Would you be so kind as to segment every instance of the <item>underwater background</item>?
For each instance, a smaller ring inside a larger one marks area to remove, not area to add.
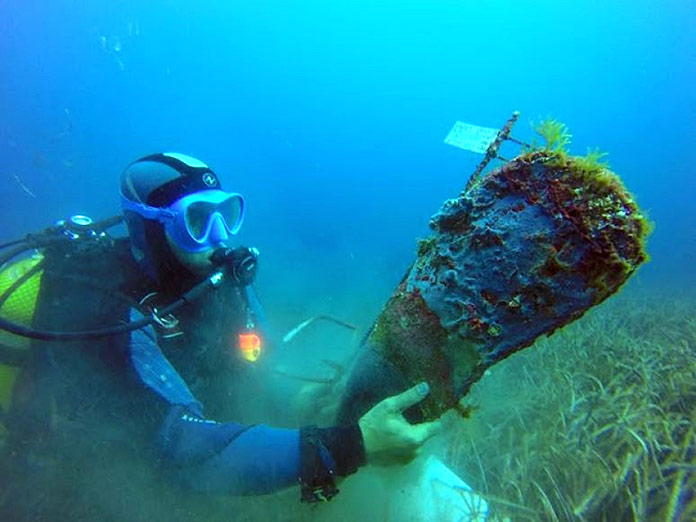
[[[515,483],[509,474],[545,461],[531,450],[553,445],[541,435],[559,410],[568,421],[555,433],[578,433],[569,429],[570,389],[594,404],[617,404],[634,385],[641,392],[664,384],[666,369],[677,381],[670,395],[660,389],[651,396],[669,400],[685,419],[693,421],[696,270],[696,172],[696,4],[688,0],[647,1],[390,1],[128,1],[0,1],[0,152],[3,162],[0,178],[4,222],[0,242],[13,240],[78,212],[100,219],[119,213],[118,175],[132,160],[157,151],[178,151],[201,159],[217,172],[226,190],[242,192],[249,207],[238,242],[261,250],[257,289],[273,331],[279,336],[309,316],[329,313],[366,330],[415,256],[417,238],[428,235],[428,221],[445,199],[458,195],[482,156],[446,145],[443,141],[456,120],[489,127],[500,127],[515,109],[522,113],[512,135],[528,142],[534,134],[530,123],[551,116],[567,124],[573,135],[571,153],[584,154],[588,147],[599,147],[655,225],[647,247],[651,257],[620,293],[570,327],[500,366],[501,381],[483,381],[473,394],[478,406],[469,426],[450,429],[449,463],[505,516],[525,520],[598,520],[598,504],[627,507],[627,517],[680,515],[688,500],[674,484],[695,484],[682,466],[693,466],[694,433],[680,431],[671,444],[686,450],[677,467],[655,472],[663,480],[654,490],[644,484],[643,504],[657,506],[655,513],[621,498],[621,484],[631,484],[624,453],[617,454],[615,467],[607,453],[629,443],[613,439],[597,451],[606,459],[607,494],[589,498],[591,487],[556,479],[547,487],[549,463],[538,472],[546,479],[515,475],[530,491],[510,492],[480,470],[490,468],[501,483]],[[307,332],[293,344],[278,346],[274,357],[290,372],[322,376],[330,373],[324,359],[346,364],[357,341],[351,334],[327,325]],[[249,520],[353,519],[337,506],[323,512],[287,511],[297,500],[283,495],[274,500],[248,500]],[[551,343],[578,358],[604,390],[618,389],[612,400],[594,396],[587,379],[576,388],[556,381],[565,371],[544,357]],[[609,371],[608,354],[645,361],[640,383]],[[648,445],[639,423],[666,405],[656,399],[621,432]],[[208,504],[189,519],[222,520],[226,504]],[[505,430],[515,394],[521,416],[538,420]],[[582,438],[604,437],[606,425],[597,425]],[[471,441],[479,445],[479,461],[471,461]],[[590,468],[582,451],[571,462]],[[524,368],[531,369],[530,380],[516,379]],[[504,463],[495,447],[511,450]],[[522,432],[539,436],[522,444]],[[150,505],[151,516],[168,513]],[[627,344],[616,346],[618,330]],[[590,352],[568,348],[575,342]],[[502,383],[516,381],[515,392]],[[527,454],[512,456],[522,446]]]

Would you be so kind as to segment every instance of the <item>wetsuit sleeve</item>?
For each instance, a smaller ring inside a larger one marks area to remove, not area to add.
[[[302,500],[311,501],[332,497],[337,491],[333,477],[346,475],[355,471],[365,461],[362,436],[357,426],[326,428],[279,429],[261,425],[246,426],[234,423],[220,423],[204,418],[201,405],[159,349],[153,328],[145,328],[131,333],[130,346],[131,362],[142,383],[169,404],[169,411],[157,435],[157,448],[166,469],[188,488],[206,493],[237,495],[270,493],[299,483],[302,487]],[[136,311],[131,313],[132,322],[143,316]]]
[[[232,495],[265,494],[297,484],[300,474],[299,430],[270,428],[262,425],[246,426],[234,423],[219,423],[205,419],[181,407],[173,407],[161,429],[157,443],[169,471],[188,489],[216,495],[228,494]]]

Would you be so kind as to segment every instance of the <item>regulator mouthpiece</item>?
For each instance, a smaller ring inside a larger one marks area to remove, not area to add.
[[[249,286],[254,280],[258,264],[258,258],[259,252],[256,248],[240,246],[235,248],[222,247],[214,251],[210,258],[211,262],[216,266],[224,267],[228,269],[235,281],[242,286]]]

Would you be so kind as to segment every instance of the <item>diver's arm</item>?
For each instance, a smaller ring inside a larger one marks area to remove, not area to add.
[[[313,501],[336,494],[334,477],[347,475],[354,472],[365,460],[362,435],[359,426],[328,428],[277,429],[261,425],[245,426],[234,423],[218,423],[204,418],[201,405],[195,398],[186,384],[159,349],[154,330],[148,327],[131,332],[129,347],[131,363],[140,381],[165,403],[169,405],[168,412],[159,432],[157,446],[163,462],[183,484],[193,489],[214,494],[258,494],[270,492],[300,483],[303,500]],[[141,313],[133,308],[131,312],[131,322],[143,318]]]
[[[353,473],[365,460],[361,433],[359,427],[282,429],[259,425],[245,426],[234,423],[217,423],[203,418],[197,413],[182,407],[172,407],[158,438],[158,447],[168,466],[185,487],[209,494],[247,495],[268,493],[300,483],[303,487],[303,500],[314,500],[314,495],[328,497],[336,492],[333,478]]]
[[[203,418],[196,403],[189,408],[174,406],[163,426],[159,439],[160,450],[182,483],[189,488],[206,493],[243,495],[268,493],[300,483],[302,487],[302,500],[309,501],[329,499],[338,492],[335,486],[335,478],[351,474],[366,461],[366,453],[373,464],[404,464],[415,457],[424,442],[439,432],[442,426],[439,421],[410,425],[402,415],[404,410],[422,400],[430,392],[427,383],[421,383],[405,391],[383,400],[371,408],[360,420],[358,426],[324,428],[306,427],[299,430],[273,428],[262,425],[245,426],[233,423],[217,423]]]

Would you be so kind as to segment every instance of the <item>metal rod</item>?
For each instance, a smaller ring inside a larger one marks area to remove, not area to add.
[[[493,142],[491,143],[486,151],[485,156],[469,179],[465,188],[465,191],[469,189],[479,178],[482,172],[489,163],[499,155],[497,153],[504,140],[508,139],[510,133],[520,114],[519,111],[514,111],[504,126],[501,128]]]

